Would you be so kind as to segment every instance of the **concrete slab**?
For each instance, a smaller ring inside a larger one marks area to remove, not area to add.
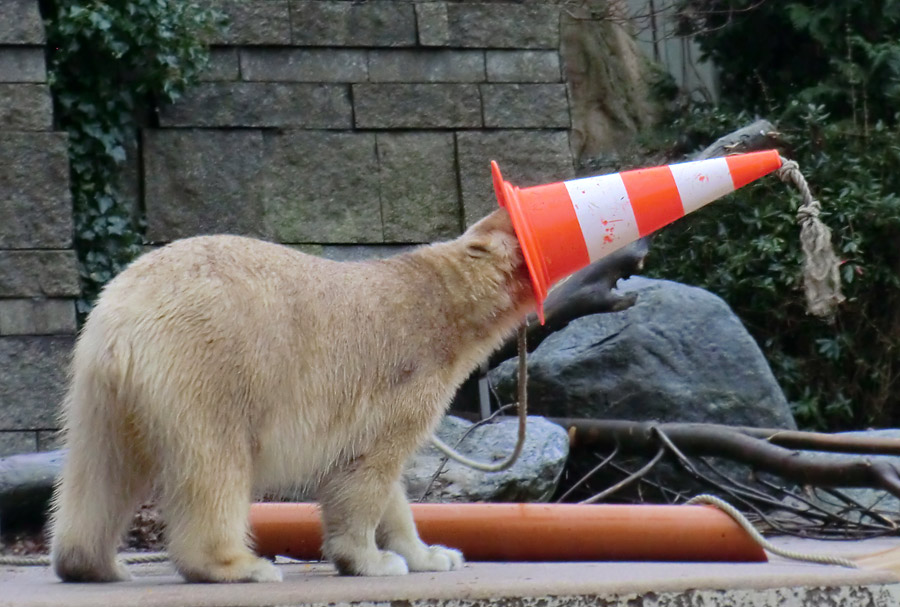
[[[747,564],[701,563],[469,563],[464,570],[446,573],[417,573],[401,577],[379,578],[338,577],[331,566],[319,563],[293,563],[281,565],[286,580],[280,584],[201,585],[183,583],[168,564],[131,566],[135,581],[116,584],[61,584],[46,567],[0,568],[0,607],[272,607],[276,606],[433,607],[632,607],[799,606],[886,607],[900,604],[900,578],[885,572],[801,563],[773,557],[769,563]],[[791,539],[778,542],[793,549],[849,555],[869,553],[900,545],[897,539],[860,542],[813,542]]]

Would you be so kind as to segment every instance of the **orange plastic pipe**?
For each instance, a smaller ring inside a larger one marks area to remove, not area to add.
[[[423,541],[460,549],[469,561],[699,561],[762,562],[767,560],[765,553],[739,525],[723,512],[712,506],[531,504],[468,503],[464,504],[412,504],[412,512]],[[282,555],[304,560],[319,560],[322,535],[318,506],[306,503],[257,503],[251,507],[250,522],[259,555],[272,557]]]

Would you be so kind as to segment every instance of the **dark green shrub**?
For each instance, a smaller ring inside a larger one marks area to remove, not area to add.
[[[126,160],[126,150],[134,143],[139,123],[153,119],[152,111],[159,103],[176,99],[206,64],[208,53],[202,39],[222,21],[218,13],[186,0],[45,0],[43,7],[47,22],[50,80],[59,126],[68,133],[71,180],[75,218],[75,241],[81,267],[83,294],[78,310],[84,315],[101,287],[140,252],[143,237],[140,216],[119,192],[119,174]]]
[[[703,286],[725,297],[763,348],[803,427],[830,429],[900,423],[900,238],[900,130],[897,112],[900,87],[900,1],[779,2],[686,0],[686,28],[696,30],[701,47],[722,69],[722,101],[719,108],[691,107],[672,122],[670,148],[697,149],[762,115],[776,124],[784,143],[783,154],[797,161],[823,207],[823,221],[831,227],[847,299],[831,324],[806,314],[802,289],[799,232],[794,217],[800,197],[773,176],[759,181],[663,230],[654,240],[648,265],[653,274]]]

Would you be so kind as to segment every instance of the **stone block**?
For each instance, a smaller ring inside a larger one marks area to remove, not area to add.
[[[0,431],[0,457],[5,457],[19,454],[32,453],[38,451],[37,433],[32,431]]]
[[[487,50],[486,55],[486,63],[487,81],[492,82],[516,82],[523,83],[558,82],[562,81],[559,52],[554,51]]]
[[[416,20],[413,2],[389,1],[353,2],[337,0],[291,0],[291,21],[294,44],[300,46],[372,46],[381,47],[414,46],[416,42]]]
[[[460,181],[464,213],[464,227],[469,226],[495,209],[497,204],[490,175],[490,160],[497,161],[505,179],[518,186],[525,187],[574,178],[574,165],[567,131],[533,130],[501,131],[490,132],[462,132],[456,134]]]
[[[198,80],[202,82],[231,81],[236,81],[240,80],[240,70],[238,49],[233,47],[215,47],[210,49],[209,63],[203,71],[198,77]]]
[[[77,333],[77,325],[74,300],[62,299],[33,299],[0,299],[0,335],[68,335]]]
[[[76,256],[74,250],[54,251],[14,251],[0,250],[0,298],[33,297],[77,297],[81,294]]]
[[[53,430],[41,430],[36,433],[37,443],[37,451],[40,452],[52,451],[64,448],[64,443],[61,432]]]
[[[0,83],[0,130],[37,131],[48,131],[53,129],[52,103],[48,85],[42,84],[14,84]]]
[[[0,44],[5,45],[33,44],[38,45],[45,43],[45,36],[42,20],[39,10],[39,0],[1,0],[0,5]]]
[[[416,13],[418,39],[421,46],[448,46],[450,39],[447,5],[445,2],[417,2],[415,7]]]
[[[143,171],[141,154],[142,154],[141,143],[137,130],[132,130],[126,137],[123,146],[125,150],[125,159],[119,167],[117,189],[120,201],[128,210],[134,225],[141,225],[145,219],[142,204],[142,175]]]
[[[566,86],[561,84],[481,84],[485,128],[570,128],[570,114]]]
[[[560,5],[536,3],[487,2],[483,3],[451,2],[446,5],[447,15],[448,45],[456,47],[504,48],[529,49],[558,49],[560,41]]]
[[[376,134],[380,176],[380,186],[385,242],[428,242],[453,238],[461,232],[461,206],[455,166],[455,145],[452,133],[380,133]]]
[[[69,361],[75,340],[75,336],[0,336],[0,430],[37,430],[57,427],[57,411],[64,395]]]
[[[367,59],[365,50],[347,49],[261,49],[250,48],[241,50],[240,61],[242,79],[246,81],[328,82],[365,82],[367,78]]]
[[[370,243],[383,241],[375,135],[371,133],[337,133],[322,131],[293,131],[265,135],[265,159],[260,179],[268,231],[278,241],[288,243]]]
[[[144,165],[145,205],[147,217],[147,238],[152,242],[165,242],[188,236],[206,233],[230,233],[259,236],[264,235],[263,208],[256,184],[263,158],[263,138],[259,130],[190,130],[147,130],[144,134]]]
[[[288,0],[216,0],[208,3],[223,13],[227,20],[227,28],[210,38],[209,43],[219,45],[291,45],[291,24]]]
[[[67,151],[67,136],[61,133],[21,133],[0,131],[0,249],[42,248],[47,249],[62,249],[71,247],[73,235],[72,203],[69,187],[69,171]]]
[[[369,52],[369,81],[376,82],[436,83],[441,82],[483,82],[485,78],[485,62],[483,50],[429,50],[419,49],[413,50],[397,49],[395,50],[373,50]]]
[[[13,83],[41,83],[46,82],[46,67],[43,47],[0,47],[0,82]]]
[[[356,127],[361,128],[387,129],[394,128],[472,128],[482,126],[481,101],[478,86],[474,84],[355,84],[353,88],[353,93]]]
[[[348,85],[252,82],[224,83],[207,82],[192,87],[186,96],[178,102],[163,109],[159,123],[164,127],[283,127],[334,129],[352,128],[352,112]]]

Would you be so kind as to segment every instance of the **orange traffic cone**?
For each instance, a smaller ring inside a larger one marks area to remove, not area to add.
[[[544,323],[543,304],[550,287],[560,280],[593,262],[734,190],[781,167],[782,162],[777,150],[758,152],[650,168],[521,188],[504,181],[496,162],[491,162],[494,188],[500,205],[508,209],[532,280],[540,322]]]

